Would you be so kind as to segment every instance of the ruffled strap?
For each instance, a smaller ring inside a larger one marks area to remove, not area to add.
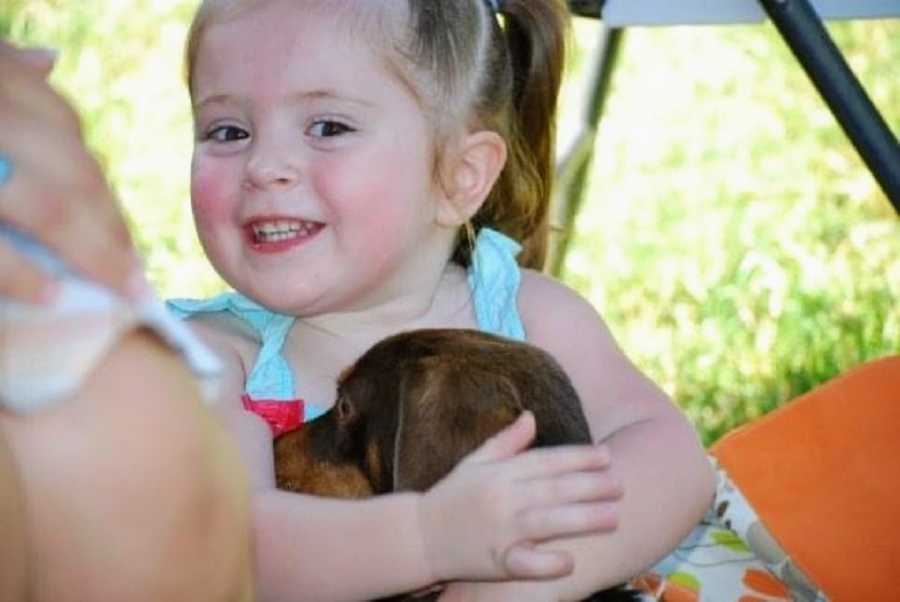
[[[172,299],[167,301],[167,307],[178,317],[184,319],[198,314],[215,313],[226,311],[238,317],[251,326],[260,338],[261,344],[257,359],[247,379],[244,391],[254,399],[291,400],[295,398],[295,386],[292,372],[281,352],[286,337],[295,319],[294,317],[273,312],[238,293],[228,292],[206,300],[188,299]]]
[[[477,324],[481,330],[516,340],[525,340],[526,335],[517,306],[517,297],[521,281],[521,273],[515,258],[522,248],[517,242],[501,233],[489,228],[482,228],[477,236],[472,257],[472,263],[468,271],[468,281],[472,292]]]

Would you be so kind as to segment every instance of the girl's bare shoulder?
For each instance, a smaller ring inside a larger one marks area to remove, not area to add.
[[[580,396],[593,434],[598,441],[621,428],[668,410],[671,405],[665,393],[641,373],[622,351],[599,313],[588,300],[564,284],[550,277],[533,271],[523,270],[519,299],[519,309],[529,342],[546,350],[556,358],[572,380]]]
[[[562,343],[571,341],[571,336],[576,335],[578,340],[589,338],[602,346],[615,345],[603,319],[592,303],[576,291],[560,281],[547,275],[533,270],[523,269],[518,299],[518,308],[529,339],[540,345],[543,340],[551,344],[555,341]]]

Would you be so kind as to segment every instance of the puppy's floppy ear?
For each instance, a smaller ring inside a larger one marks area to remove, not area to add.
[[[519,392],[508,376],[477,369],[446,357],[429,357],[421,360],[416,370],[408,372],[400,389],[401,394],[393,454],[393,489],[422,491],[429,488],[453,469],[465,455],[474,450],[485,440],[515,420],[522,410]]]

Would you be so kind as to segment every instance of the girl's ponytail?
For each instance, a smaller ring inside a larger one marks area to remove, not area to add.
[[[506,60],[488,69],[511,69],[511,98],[505,115],[497,115],[503,124],[486,123],[489,127],[496,126],[505,137],[508,145],[508,161],[492,193],[474,220],[476,229],[481,226],[491,226],[519,240],[524,247],[518,259],[521,265],[536,269],[542,269],[546,257],[549,231],[548,220],[554,177],[555,119],[559,92],[565,59],[565,41],[568,30],[568,13],[564,4],[556,0],[505,0],[502,9],[502,26],[495,27],[496,43],[505,46]],[[488,79],[496,83],[508,78],[495,76]]]

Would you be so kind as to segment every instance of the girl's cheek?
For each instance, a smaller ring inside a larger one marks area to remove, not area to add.
[[[397,202],[398,196],[402,194],[402,184],[405,180],[401,171],[380,163],[366,162],[356,162],[352,165],[337,162],[323,161],[316,165],[314,186],[318,197],[333,205],[332,209],[341,214],[364,215],[369,228],[376,230],[383,225],[397,227],[398,212],[404,204]]]
[[[197,225],[217,222],[231,214],[233,208],[227,200],[234,194],[229,185],[229,179],[221,170],[195,162],[192,170],[191,183],[191,194],[192,208]]]

